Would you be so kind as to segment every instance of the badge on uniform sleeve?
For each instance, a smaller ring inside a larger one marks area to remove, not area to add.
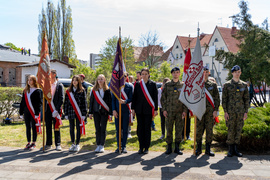
[[[237,92],[241,90],[240,89],[237,85]]]

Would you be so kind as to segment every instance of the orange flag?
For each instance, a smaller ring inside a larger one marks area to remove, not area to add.
[[[41,88],[42,88],[44,96],[48,102],[51,102],[52,95],[51,94],[51,88],[50,69],[50,60],[48,48],[47,41],[46,33],[43,33],[42,47],[40,55],[40,59],[37,76],[38,83]]]

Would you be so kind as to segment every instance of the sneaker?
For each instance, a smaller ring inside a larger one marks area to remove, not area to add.
[[[119,153],[119,149],[117,148],[115,151],[115,153]]]
[[[157,130],[155,127],[151,129],[154,131],[158,131]]]
[[[31,150],[35,149],[36,146],[35,143],[32,143],[29,148],[29,150]]]
[[[58,146],[56,146],[56,150],[58,151],[62,151],[62,149],[60,145]]]
[[[75,152],[78,152],[80,150],[80,146],[81,145],[77,144],[74,149]]]
[[[163,135],[159,138],[161,140],[165,138],[165,135],[161,134]]]
[[[97,153],[100,151],[100,145],[98,145],[94,152]]]
[[[29,142],[25,147],[24,150],[29,150],[30,146],[31,146]]]
[[[52,146],[50,145],[45,145],[44,148],[44,150],[48,150],[52,148]],[[40,150],[43,151],[43,147],[41,147]]]
[[[132,138],[132,136],[129,132],[128,137],[128,138]]]
[[[73,143],[69,149],[70,152],[74,152],[75,150],[74,151],[75,147],[75,143],[74,145]]]
[[[123,148],[121,152],[123,153],[127,153],[127,149],[125,148]]]
[[[104,151],[104,146],[100,145],[99,153],[103,153]]]

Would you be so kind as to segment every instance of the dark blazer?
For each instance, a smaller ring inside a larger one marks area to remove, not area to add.
[[[133,92],[133,88],[132,85],[128,84],[130,83],[125,83],[124,91],[126,94],[128,99],[126,100],[126,104],[123,104],[122,104],[121,108],[123,109],[121,109],[122,113],[129,113],[129,108],[126,106],[128,105],[125,105],[131,103],[132,99]],[[115,94],[112,94],[112,111],[117,110],[115,111],[119,112],[119,103],[118,99],[113,95]]]
[[[57,81],[55,93],[53,98],[53,102],[55,106],[55,109],[59,112],[57,113],[61,114],[61,107],[63,103],[64,97],[64,88],[62,83],[58,82]],[[46,107],[46,111],[50,110],[49,106],[47,106]],[[46,104],[48,105],[47,102],[46,100]]]
[[[77,103],[81,112],[82,116],[86,116],[87,111],[86,104],[86,97],[85,90],[81,91],[83,92],[74,91],[76,92],[72,91],[72,92]],[[75,110],[73,108],[73,106],[72,106],[68,96],[66,92],[64,106],[64,113],[66,117],[67,115],[69,119],[74,119],[76,116]]]
[[[37,89],[30,95],[30,99],[35,112],[34,112],[37,117],[41,111],[42,102],[43,94],[41,89]],[[29,111],[25,101],[25,93],[23,93],[23,96],[21,100],[20,107],[19,111],[20,115],[23,115],[25,111]]]
[[[141,82],[136,82],[134,89],[134,93],[132,99],[132,107],[130,108],[134,109],[136,114],[152,114],[152,109],[145,97],[141,88],[140,83]],[[146,82],[146,86],[150,95],[154,102],[155,106],[155,111],[159,110],[158,109],[158,92],[157,87],[155,82],[149,79],[147,83]]]
[[[109,89],[104,92],[104,96],[103,99],[105,103],[106,103],[109,108],[109,112],[101,106],[101,109],[99,110],[100,105],[99,105],[94,96],[93,92],[91,93],[90,100],[89,114],[93,114],[95,112],[100,112],[102,114],[109,115],[107,114],[112,115],[112,99],[110,90]]]

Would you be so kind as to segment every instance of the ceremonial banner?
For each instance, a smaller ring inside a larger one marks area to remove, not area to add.
[[[189,68],[191,60],[191,52],[189,47],[185,57],[184,63],[184,67],[183,72],[182,81],[185,81],[186,76],[187,72],[188,67]]]
[[[114,64],[113,66],[113,70],[112,75],[110,82],[110,89],[111,91],[115,96],[119,101],[121,97],[120,95],[121,89],[124,85],[125,82],[123,61],[122,56],[121,39],[120,37],[117,44],[117,47]]]
[[[203,115],[204,115],[206,108],[205,88],[204,87],[204,74],[203,63],[201,53],[201,48],[199,38],[198,36],[194,52],[194,54],[191,60],[190,65],[187,70],[185,81],[180,95],[179,100],[187,106],[193,113],[196,116],[201,120]]]
[[[42,88],[45,99],[49,102],[51,102],[52,95],[51,94],[51,89],[50,70],[50,59],[48,49],[46,33],[44,33],[42,43],[42,47],[40,55],[40,60],[38,68],[37,78],[37,82],[41,88]]]

